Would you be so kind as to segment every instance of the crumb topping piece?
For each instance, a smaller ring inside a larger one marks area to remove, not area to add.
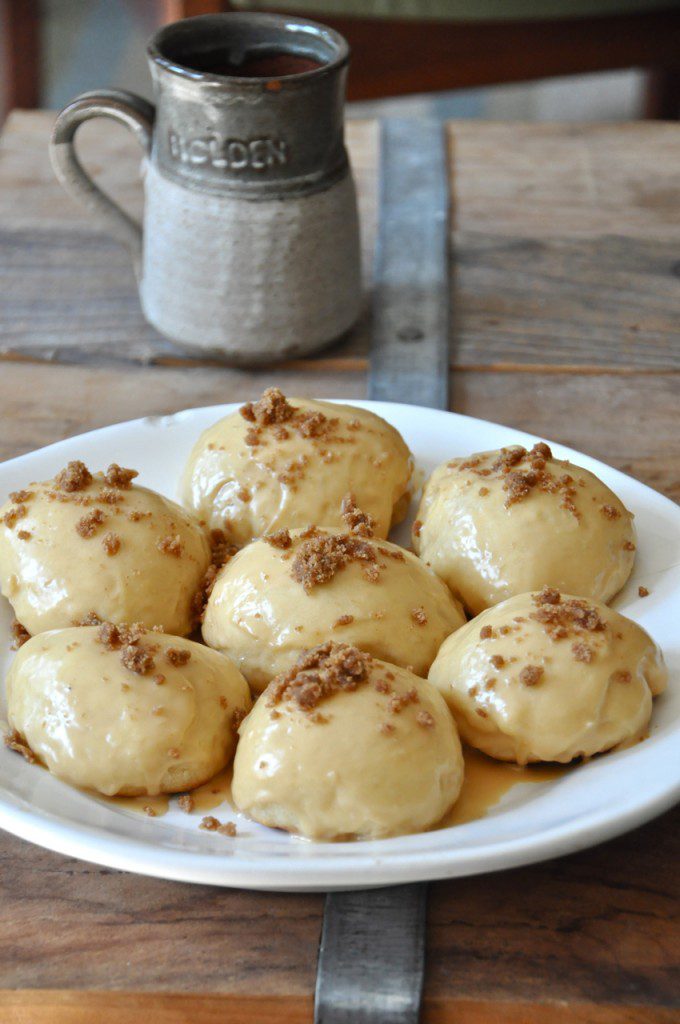
[[[294,558],[291,567],[291,575],[309,594],[314,587],[330,581],[340,571],[352,562],[362,563],[364,577],[372,582],[378,582],[379,576],[376,551],[372,544],[362,538],[348,534],[324,534],[313,527],[300,536],[305,537]]]
[[[428,729],[434,728],[435,724],[435,720],[431,713],[421,709],[416,716],[416,721],[419,726]]]
[[[95,508],[80,518],[75,527],[76,531],[82,538],[87,539],[91,538],[97,531],[99,527],[105,520],[105,516],[101,509]]]
[[[199,829],[212,832],[216,832],[224,836],[233,837],[237,835],[237,829],[234,823],[230,822],[222,824],[216,817],[209,815],[203,817],[199,825]]]
[[[293,417],[296,408],[291,406],[279,388],[273,387],[265,390],[260,399],[255,403],[247,403],[239,409],[241,416],[249,422],[258,424],[262,426],[284,423]]]
[[[17,650],[32,637],[31,635],[25,627],[15,617],[11,624],[10,629],[12,640],[10,649]]]
[[[119,536],[113,532],[109,532],[102,538],[102,544],[108,556],[114,556],[119,552],[121,545],[121,540]]]
[[[92,481],[92,475],[84,463],[79,460],[73,460],[68,463],[66,467],[55,476],[54,481],[55,486],[60,490],[70,493],[85,489]]]
[[[188,663],[191,658],[191,653],[189,649],[175,648],[167,648],[165,655],[166,659],[172,666],[179,667]]]
[[[28,763],[36,763],[37,759],[33,752],[24,740],[17,730],[13,729],[4,736],[4,743],[6,747],[22,755]]]
[[[120,660],[125,668],[138,675],[146,675],[152,672],[155,667],[153,655],[157,648],[146,647],[141,643],[148,631],[139,623],[135,623],[130,626],[123,624],[118,625],[111,622],[101,622],[96,640],[109,651],[120,651]]]
[[[20,489],[22,490],[10,492],[8,497],[13,504],[24,504],[30,500],[33,496],[34,492],[24,489]]]
[[[339,628],[351,624],[354,620],[354,616],[350,614],[344,614],[334,621],[332,628]]]
[[[544,674],[544,667],[532,665],[526,665],[521,671],[519,675],[520,682],[527,686],[535,686],[540,682]]]
[[[272,534],[265,535],[263,538],[265,542],[276,548],[287,550],[291,547],[292,539],[288,530],[286,529],[282,529]]]
[[[271,435],[278,441],[289,439],[291,430],[296,431],[299,436],[312,441],[330,439],[339,422],[338,417],[330,417],[319,411],[304,410],[290,404],[279,388],[273,387],[265,390],[261,398],[256,402],[245,403],[239,410],[241,416],[252,425],[246,432],[244,440],[248,446],[255,447],[266,441],[265,432],[269,429]],[[282,474],[284,483],[294,483],[294,478],[300,475],[304,469],[304,464]],[[351,439],[343,438],[347,443]],[[324,461],[333,461],[327,457]]]
[[[25,504],[19,504],[14,506],[13,506],[3,515],[2,520],[9,529],[13,528],[19,520],[23,518],[27,514],[27,510]]]
[[[352,493],[348,493],[342,500],[341,509],[341,515],[347,526],[350,533],[356,536],[370,538],[374,535],[375,521],[373,516],[360,510],[356,504],[355,498]]]
[[[320,703],[336,692],[353,691],[361,684],[367,681],[372,660],[369,655],[352,646],[329,641],[302,654],[291,670],[276,677],[269,685],[266,692],[268,706],[273,707],[284,701],[293,701],[302,711],[309,712],[317,708]]]
[[[548,493],[560,495],[560,506],[578,518],[580,514],[575,504],[576,490],[574,478],[567,473],[557,476],[547,468],[547,462],[553,458],[552,452],[549,446],[543,442],[537,442],[529,452],[522,446],[514,446],[501,449],[489,468],[483,465],[482,456],[474,456],[458,463],[454,462],[448,465],[457,466],[459,471],[470,471],[483,478],[503,479],[503,490],[508,493],[504,503],[507,509],[524,500],[536,489]],[[478,493],[483,496],[489,493],[488,488],[483,486]]]
[[[428,620],[426,612],[422,605],[411,609],[411,619],[416,625],[423,626],[427,624]]]
[[[110,487],[124,490],[129,488],[133,479],[139,475],[138,471],[128,468],[124,468],[115,463],[111,463],[104,474],[104,480]]]
[[[194,797],[189,793],[180,796],[178,802],[179,809],[186,813],[190,813],[194,810],[195,804]]]
[[[166,536],[157,540],[157,549],[163,553],[177,558],[181,557],[183,548],[180,536],[178,535]]]
[[[540,623],[550,638],[556,640],[583,633],[594,633],[603,632],[607,626],[596,609],[584,600],[575,598],[564,602],[560,593],[553,588],[544,587],[541,592],[532,596],[532,600],[537,609],[529,617]]]
[[[650,591],[645,586],[641,585],[638,588],[638,593],[639,597],[643,598],[649,595]]]
[[[214,529],[210,531],[211,563],[206,572],[197,591],[192,600],[192,610],[196,624],[202,621],[207,603],[214,587],[219,571],[239,549],[228,542],[225,534],[222,530]]]
[[[243,721],[247,717],[247,712],[242,708],[237,708],[232,712],[231,719],[231,726],[232,732],[237,733]]]

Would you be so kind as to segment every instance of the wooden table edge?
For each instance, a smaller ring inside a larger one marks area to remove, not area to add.
[[[291,996],[244,996],[237,994],[206,995],[162,992],[87,991],[59,990],[0,990],[0,1014],[4,1024],[87,1024],[96,1019],[99,1024],[160,1024],[210,1024],[281,1024],[308,1024],[312,1019],[313,997]],[[547,1003],[466,999],[429,999],[425,997],[422,1024],[530,1024],[619,1024],[623,1019],[629,1024],[671,1024],[678,1021],[673,1009],[647,1005],[551,1002]]]

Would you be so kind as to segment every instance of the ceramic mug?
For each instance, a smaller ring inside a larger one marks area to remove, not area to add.
[[[245,365],[308,353],[335,341],[355,323],[361,304],[359,233],[355,191],[343,138],[343,103],[349,52],[346,41],[336,32],[306,19],[258,13],[230,13],[185,19],[160,29],[147,48],[157,106],[125,91],[109,90],[82,94],[61,111],[55,124],[50,151],[55,172],[66,191],[94,212],[104,225],[130,249],[137,273],[141,303],[147,320],[172,341]],[[121,122],[132,131],[146,153],[143,228],[98,188],[78,160],[73,141],[79,124],[99,115]]]

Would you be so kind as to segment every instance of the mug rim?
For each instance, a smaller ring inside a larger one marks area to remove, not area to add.
[[[261,88],[263,84],[274,81],[280,82],[282,87],[333,73],[349,63],[350,49],[348,42],[339,32],[319,22],[301,17],[265,12],[232,11],[215,14],[200,15],[172,22],[159,29],[149,40],[146,50],[148,58],[159,68],[185,81],[199,85],[205,83],[224,85],[228,84],[246,88]],[[193,69],[162,53],[162,45],[177,31],[177,27],[201,23],[205,25],[211,22],[218,23],[269,24],[278,28],[300,28],[325,39],[337,49],[336,55],[316,68],[287,75],[253,76],[226,75]]]

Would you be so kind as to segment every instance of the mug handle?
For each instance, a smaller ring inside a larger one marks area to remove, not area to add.
[[[132,131],[145,153],[150,155],[155,111],[154,105],[134,94],[121,89],[90,91],[75,98],[58,114],[53,130],[50,145],[50,158],[57,178],[67,193],[88,209],[92,211],[113,236],[127,246],[131,253],[136,272],[139,272],[142,244],[142,226],[128,214],[97,186],[79,160],[74,142],[78,127],[87,120],[102,116],[119,122]]]

